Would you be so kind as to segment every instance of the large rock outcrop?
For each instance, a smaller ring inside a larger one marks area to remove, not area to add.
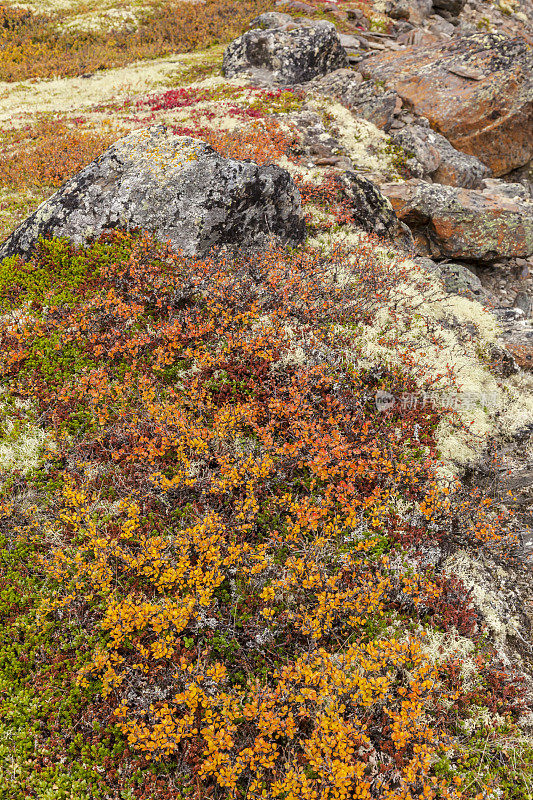
[[[390,201],[399,219],[409,225],[421,252],[437,257],[490,261],[500,258],[526,257],[533,253],[533,203],[516,198],[512,199],[499,194],[432,184],[415,179],[402,183],[381,185],[381,191]]]
[[[331,23],[323,21],[316,22],[308,21],[304,24],[295,24],[273,27],[252,29],[231,43],[225,51],[223,61],[223,72],[226,77],[231,78],[246,74],[257,80],[269,83],[290,84],[299,84],[342,67],[346,67],[348,63],[346,53],[340,42],[335,26]]]
[[[533,155],[533,50],[521,37],[512,39],[498,34],[472,34],[438,46],[410,47],[403,51],[383,51],[366,59],[359,68],[363,76],[385,82],[386,87],[397,92],[407,106],[420,116],[427,118],[432,128],[447,138],[455,148],[478,158],[491,169],[496,176],[501,176],[529,162]]]
[[[136,131],[112,145],[103,155],[72,178],[38,208],[8,239],[0,249],[0,259],[15,254],[28,255],[38,237],[65,236],[77,243],[81,243],[109,228],[140,228],[154,233],[188,255],[204,255],[214,246],[225,245],[243,248],[264,246],[271,237],[294,245],[303,239],[305,228],[300,197],[288,172],[277,166],[259,166],[253,162],[226,159],[201,140],[173,135],[163,125]]]

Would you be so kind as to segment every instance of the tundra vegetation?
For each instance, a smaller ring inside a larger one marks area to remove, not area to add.
[[[195,61],[182,62],[188,85],[166,86],[139,99],[107,102],[77,117],[37,115],[22,126],[1,131],[4,236],[28,210],[125,131],[159,121],[208,141],[224,155],[287,164],[297,180],[308,217],[309,241],[295,250],[272,248],[252,255],[218,253],[200,260],[183,257],[144,231],[112,231],[79,248],[62,239],[41,241],[28,261],[14,256],[0,263],[0,797],[7,799],[220,800],[364,800],[525,800],[532,797],[533,748],[523,729],[528,703],[521,678],[503,665],[481,618],[460,580],[436,568],[426,556],[433,545],[516,556],[511,520],[496,499],[463,488],[449,467],[442,426],[464,441],[478,434],[456,411],[427,404],[376,406],[377,392],[405,398],[424,391],[459,392],[461,381],[454,356],[430,309],[442,301],[431,280],[370,235],[353,233],[351,212],[332,176],[310,174],[299,161],[298,136],[284,117],[302,102],[295,92],[260,90],[195,74]],[[51,35],[54,16],[4,7],[1,27],[3,80],[72,74],[230,39],[265,3],[209,0],[204,5],[153,6],[148,21],[112,43],[105,33]],[[464,345],[479,370],[490,376],[488,349]],[[473,320],[484,315],[478,305],[462,300]],[[430,348],[440,369],[421,369]],[[382,309],[389,315],[380,329],[371,326]],[[369,331],[374,331],[377,360],[369,353]],[[71,65],[64,60],[65,47],[74,47]]]

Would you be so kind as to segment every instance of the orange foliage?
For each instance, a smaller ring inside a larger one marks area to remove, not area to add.
[[[102,641],[78,676],[83,686],[97,679],[131,745],[155,760],[179,754],[207,789],[215,783],[228,799],[240,797],[245,786],[248,798],[459,798],[459,787],[432,773],[432,764],[451,739],[439,702],[446,677],[427,659],[417,637],[396,624],[398,611],[420,619],[422,606],[442,609],[443,586],[425,575],[399,570],[392,556],[398,543],[423,538],[424,532],[396,515],[396,499],[414,501],[432,524],[432,539],[448,536],[450,519],[471,518],[472,535],[486,539],[496,533],[495,522],[473,516],[471,505],[435,483],[435,411],[427,408],[380,413],[373,402],[375,389],[415,390],[406,372],[383,371],[380,380],[357,364],[357,324],[371,316],[376,296],[389,297],[401,276],[398,265],[382,265],[362,243],[356,259],[341,250],[327,259],[311,248],[292,253],[272,249],[255,257],[195,260],[179,257],[150,238],[114,232],[84,250],[91,274],[68,305],[33,300],[33,314],[2,326],[0,378],[20,398],[34,399],[55,433],[70,469],[57,472],[63,490],[54,496],[54,536],[66,543],[41,562],[59,591],[49,608],[90,607]],[[34,260],[81,258],[82,249],[42,243]],[[135,685],[152,698],[149,705],[137,703]],[[338,284],[336,276],[350,271],[354,282]],[[72,425],[81,418],[82,436]],[[460,686],[449,695],[461,699]]]

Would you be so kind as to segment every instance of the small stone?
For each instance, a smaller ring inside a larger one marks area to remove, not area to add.
[[[290,10],[311,14],[315,12],[314,7],[299,0],[292,0],[289,4]]]
[[[354,35],[343,34],[339,34],[339,39],[342,46],[347,49],[359,49],[361,46],[361,41],[363,37],[358,37]]]
[[[336,183],[343,192],[344,197],[348,200],[350,209],[354,217],[355,224],[364,230],[373,233],[383,238],[392,239],[396,244],[409,252],[413,252],[413,240],[408,227],[399,221],[390,203],[375,184],[352,171],[347,171],[335,177]]]
[[[324,157],[318,158],[315,162],[317,166],[336,165],[343,159],[338,156],[330,156],[328,157]]]
[[[525,292],[519,292],[516,296],[513,303],[513,307],[521,309],[524,313],[525,318],[530,318],[533,307],[533,301],[531,295]]]
[[[309,83],[307,88],[311,91],[335,98],[355,114],[364,118],[386,131],[388,131],[396,113],[398,95],[394,92],[385,90],[373,81],[363,81],[361,73],[348,69],[341,69],[320,78],[315,79]]]
[[[484,79],[484,73],[480,70],[475,69],[458,65],[460,66],[448,66],[447,71],[462,78],[474,80],[478,81]]]
[[[347,8],[346,11],[349,20],[359,20],[364,19],[364,14],[362,10],[358,8]]]
[[[433,8],[437,11],[443,11],[456,16],[461,13],[466,3],[466,0],[433,0]]]
[[[270,29],[281,28],[293,22],[293,18],[288,14],[277,12],[267,12],[260,15],[251,21],[250,26],[251,30],[256,28],[265,30]]]

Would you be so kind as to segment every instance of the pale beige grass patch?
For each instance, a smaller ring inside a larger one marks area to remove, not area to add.
[[[137,62],[129,66],[94,73],[90,78],[74,77],[35,81],[26,81],[15,83],[0,82],[0,125],[20,126],[28,123],[33,115],[48,113],[66,113],[85,112],[97,106],[114,102],[123,102],[136,95],[149,92],[179,77],[179,73],[205,60],[207,54],[214,59],[219,53],[221,61],[223,46],[217,46],[201,53],[174,55],[161,59]]]

